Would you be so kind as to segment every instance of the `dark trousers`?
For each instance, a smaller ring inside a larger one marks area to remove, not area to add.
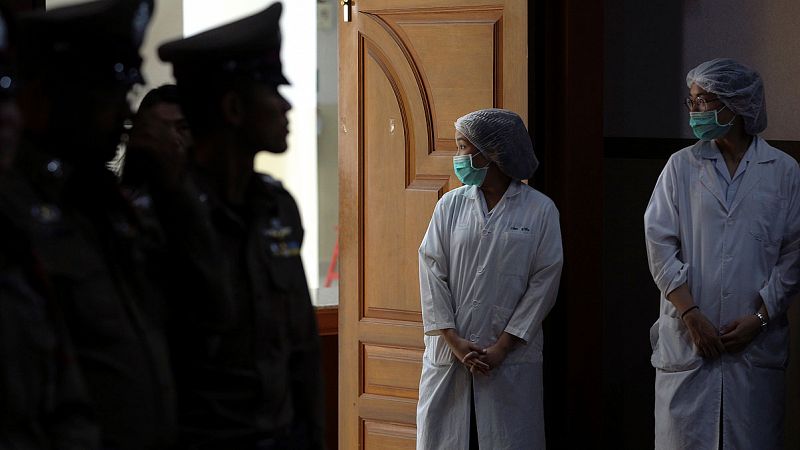
[[[479,450],[475,409],[474,392],[473,388],[474,387],[470,386],[470,428],[469,450]]]

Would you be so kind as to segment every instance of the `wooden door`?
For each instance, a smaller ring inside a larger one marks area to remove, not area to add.
[[[339,439],[340,449],[380,449],[415,448],[415,414],[423,349],[417,251],[438,198],[459,184],[453,175],[452,160],[455,150],[453,121],[463,114],[480,108],[499,107],[511,109],[528,119],[527,0],[356,0],[351,11],[352,22],[344,22],[340,12],[340,118],[339,143],[340,191],[340,360]]]

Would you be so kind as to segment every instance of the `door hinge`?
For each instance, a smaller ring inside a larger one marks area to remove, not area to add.
[[[344,22],[351,22],[352,18],[351,12],[351,8],[353,4],[353,0],[341,0],[340,3],[343,9],[343,18]]]

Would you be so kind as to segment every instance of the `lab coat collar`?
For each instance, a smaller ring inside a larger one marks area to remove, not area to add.
[[[759,166],[763,163],[775,160],[775,155],[767,150],[768,144],[759,137],[755,135],[742,161],[754,162],[745,173],[730,208],[728,208],[720,189],[714,173],[713,163],[709,161],[703,165],[700,175],[700,181],[717,199],[725,210],[729,213],[733,212],[747,195],[759,182],[762,176],[762,172]],[[699,153],[703,159],[716,160],[720,154],[715,142],[702,142]]]
[[[749,147],[744,156],[743,161],[762,163],[772,161],[776,158],[773,153],[766,151],[767,144],[765,140],[758,136],[754,136]],[[699,141],[697,145],[699,145],[699,155],[704,159],[712,159],[716,160],[720,155],[719,149],[715,141]]]
[[[518,195],[521,191],[521,181],[517,180],[512,180],[504,195],[504,197],[510,197]]]
[[[479,187],[475,186],[468,186],[464,193],[465,198],[474,199],[478,197],[478,191]]]
[[[759,163],[763,163],[773,161],[776,159],[776,154],[773,152],[768,152],[767,149],[769,145],[765,140],[758,136],[754,136],[753,141],[751,145],[754,151],[751,157],[754,162]]]
[[[506,191],[503,196],[503,198],[515,196],[521,192],[521,181],[512,179]],[[475,186],[469,186],[464,193],[465,198],[473,199],[478,198],[478,193],[479,187]]]

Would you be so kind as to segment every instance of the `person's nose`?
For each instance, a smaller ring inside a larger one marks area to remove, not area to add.
[[[282,95],[280,95],[281,102],[281,106],[283,113],[287,112],[292,109],[292,106],[290,102]]]
[[[178,128],[174,126],[170,126],[170,130],[169,133],[172,140],[178,148],[182,151],[184,150],[187,144],[185,138]]]

